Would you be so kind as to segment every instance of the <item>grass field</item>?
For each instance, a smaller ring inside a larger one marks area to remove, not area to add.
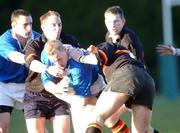
[[[180,97],[179,97],[175,99],[168,99],[161,96],[156,96],[154,105],[153,112],[152,125],[159,130],[160,130],[161,133],[180,133]],[[25,126],[25,125],[22,112],[20,112],[16,110],[14,110],[11,119],[11,123],[10,132],[8,133],[27,133]],[[129,126],[130,124],[130,113],[124,113],[121,118],[126,121]],[[105,128],[104,133],[108,133],[109,132],[107,128],[106,130]]]

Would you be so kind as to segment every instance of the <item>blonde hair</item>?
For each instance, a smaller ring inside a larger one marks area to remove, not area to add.
[[[44,23],[47,19],[49,16],[56,16],[60,18],[61,17],[59,13],[58,12],[49,10],[49,11],[44,14],[40,17],[40,21],[41,25],[44,24]]]
[[[47,56],[51,56],[55,55],[55,51],[58,50],[62,51],[66,48],[64,47],[62,42],[58,40],[49,40],[51,41],[47,41],[44,47],[44,50]]]

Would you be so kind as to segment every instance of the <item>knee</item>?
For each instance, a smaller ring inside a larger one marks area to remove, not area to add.
[[[10,113],[9,112],[5,113],[7,112],[3,113],[0,113],[0,133],[8,133],[8,130],[10,122]]]
[[[0,133],[8,133],[8,126],[1,126],[0,129]]]

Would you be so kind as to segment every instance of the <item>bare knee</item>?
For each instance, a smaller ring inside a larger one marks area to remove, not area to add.
[[[8,113],[1,113],[0,116],[0,121],[1,119],[0,124],[0,133],[8,133],[9,123],[10,118],[10,114]]]
[[[0,133],[8,133],[8,126],[6,125],[2,125],[4,126],[0,126]]]

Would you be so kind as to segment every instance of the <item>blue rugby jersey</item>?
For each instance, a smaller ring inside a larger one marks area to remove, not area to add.
[[[22,53],[24,53],[24,48],[22,48],[18,41],[14,38],[13,39],[12,33],[12,29],[10,29],[8,30],[0,36],[0,81],[7,83],[9,82],[20,83],[24,83],[28,73],[28,71],[27,67],[23,64],[19,64],[11,61],[8,57],[9,53],[12,51],[16,51]],[[34,31],[32,33],[32,37],[33,39],[38,37],[40,34]]]
[[[71,88],[72,86],[75,92],[75,95],[78,95],[84,97],[88,96],[92,96],[90,89],[91,85],[97,80],[98,76],[98,74],[99,70],[97,65],[93,65],[80,63],[71,58],[70,58],[67,65],[69,73],[68,77],[71,85]],[[54,79],[55,77],[51,75],[46,73],[42,73],[41,76],[42,81],[44,85],[49,81],[54,81]],[[41,60],[44,64],[49,65],[54,65],[47,57],[45,53],[43,51],[41,54]]]

